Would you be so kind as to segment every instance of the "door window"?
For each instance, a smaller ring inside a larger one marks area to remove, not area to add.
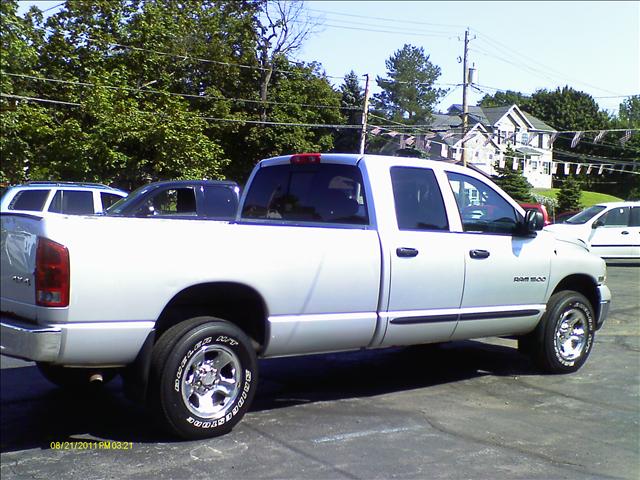
[[[55,195],[49,207],[48,211],[57,213],[61,213],[75,215],[91,214],[95,213],[94,209],[93,192],[89,191],[58,190]]]
[[[105,210],[122,198],[121,196],[110,193],[102,192],[100,193],[102,205],[103,210]]]
[[[640,207],[632,207],[631,211],[630,218],[629,226],[635,227],[640,226]]]
[[[142,216],[165,215],[184,215],[191,216],[196,215],[196,201],[194,188],[189,187],[184,188],[173,188],[161,190],[145,201],[143,205],[137,209],[136,215]]]
[[[449,230],[445,207],[439,187],[433,171],[429,169],[406,167],[391,167],[391,175],[398,228],[402,230]]]
[[[459,209],[464,232],[482,232],[511,235],[516,231],[519,221],[519,217],[514,207],[491,187],[478,179],[466,175],[450,172],[446,172]]]
[[[604,214],[599,221],[603,224],[604,227],[625,227],[629,225],[630,215],[630,207],[616,207]]]
[[[223,218],[231,219],[235,217],[238,205],[238,197],[233,187],[221,186],[208,186],[204,188],[204,196],[205,202],[204,215],[208,217]]]

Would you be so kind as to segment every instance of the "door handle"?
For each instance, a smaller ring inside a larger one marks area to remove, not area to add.
[[[396,253],[398,257],[414,257],[418,255],[418,253],[419,253],[417,249],[404,247],[401,247],[396,249]]]
[[[622,231],[621,234],[623,235],[627,235],[630,233],[627,231]]]
[[[474,249],[469,252],[471,258],[478,259],[482,259],[487,258],[490,256],[490,252],[486,250],[476,249]]]

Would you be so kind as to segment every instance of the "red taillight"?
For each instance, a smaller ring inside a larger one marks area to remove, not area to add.
[[[290,159],[290,163],[295,165],[310,164],[316,164],[320,163],[321,153],[304,153],[300,154],[292,155]]]
[[[54,307],[66,307],[69,303],[70,277],[69,254],[68,249],[64,246],[45,238],[39,238],[36,253],[35,285],[36,291],[36,304],[41,306]]]

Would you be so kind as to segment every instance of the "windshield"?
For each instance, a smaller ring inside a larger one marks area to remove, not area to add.
[[[145,194],[151,188],[150,185],[145,185],[135,190],[127,196],[122,198],[113,204],[105,210],[105,214],[116,214],[114,215],[122,214],[126,210],[128,206],[134,203],[140,196]]]
[[[571,217],[564,222],[570,224],[584,224],[606,208],[605,206],[597,206],[597,205],[588,208]]]

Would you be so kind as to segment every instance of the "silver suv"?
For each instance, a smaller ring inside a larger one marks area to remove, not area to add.
[[[0,213],[24,213],[31,214],[35,212],[45,212],[78,215],[101,213],[118,200],[127,196],[127,192],[96,183],[48,182],[29,182],[7,188],[0,199]]]

